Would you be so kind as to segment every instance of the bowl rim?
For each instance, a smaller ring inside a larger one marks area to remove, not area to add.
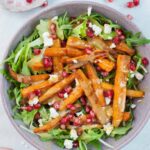
[[[52,9],[55,9],[66,6],[67,5],[73,5],[81,3],[83,5],[85,4],[90,6],[93,5],[93,6],[97,5],[98,7],[102,7],[108,10],[109,11],[110,9],[112,13],[117,13],[119,17],[120,17],[126,21],[128,23],[136,30],[140,31],[140,29],[123,14],[117,10],[113,8],[101,3],[96,1],[84,0],[85,1],[80,0],[76,0],[70,1],[68,0],[64,2],[55,3],[49,6],[33,15],[27,20],[25,22],[16,32],[12,37],[10,40],[9,44],[7,45],[6,50],[3,55],[2,58],[3,61],[7,56],[13,41],[18,34],[20,32],[21,32],[24,27],[28,25],[28,22],[32,21],[35,18],[43,14]],[[6,104],[4,96],[5,95],[3,91],[4,90],[0,90],[0,94],[2,99],[2,103],[5,111],[8,117],[8,118],[13,126],[20,135],[29,143],[37,149],[40,150],[40,148],[34,142],[30,140],[21,132],[20,128],[16,123],[12,117]],[[118,150],[121,149],[123,147],[134,139],[141,131],[148,121],[150,116],[150,110],[145,117],[144,115],[144,117],[142,122],[140,125],[134,133],[127,139],[122,143],[119,145],[116,146],[118,147],[114,149]],[[1,74],[0,77],[0,89],[2,89],[4,82],[3,78],[4,78]],[[150,47],[149,45],[148,47]]]

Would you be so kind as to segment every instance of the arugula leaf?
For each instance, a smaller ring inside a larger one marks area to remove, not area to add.
[[[133,129],[132,128],[132,124],[130,121],[126,126],[122,127],[115,128],[111,133],[111,137],[113,137],[117,139],[121,138],[123,136],[129,132],[129,130]]]
[[[16,102],[17,106],[20,106],[20,102],[22,98],[21,94],[20,89],[19,90],[16,86],[13,90],[14,95]]]
[[[83,38],[86,37],[86,32],[87,28],[86,23],[87,25],[87,21],[82,22],[80,25],[79,25],[75,27],[72,31],[72,35],[76,35],[75,36]]]
[[[59,147],[64,148],[64,140],[62,139],[58,139],[56,140],[55,141],[55,142]]]
[[[67,13],[66,11],[64,14],[64,15],[59,16],[57,20],[55,21],[54,21],[57,27],[56,29],[57,35],[61,40],[64,40],[68,38],[69,35],[70,37],[72,30],[72,25],[70,23],[70,18]]]
[[[140,32],[136,32],[138,33],[132,34],[127,35],[130,37],[126,38],[126,42],[128,46],[132,47],[133,46],[139,46],[144,45],[150,43],[150,39],[144,38],[141,37],[141,33]]]
[[[88,143],[94,140],[96,140],[102,137],[104,134],[103,130],[96,128],[92,129],[85,130],[79,138],[81,140],[85,142],[86,143]]]
[[[88,150],[86,145],[85,142],[84,142],[81,140],[79,140],[79,150]]]
[[[89,143],[89,144],[93,146],[96,150],[102,150],[102,146],[100,142],[98,140],[94,140]]]

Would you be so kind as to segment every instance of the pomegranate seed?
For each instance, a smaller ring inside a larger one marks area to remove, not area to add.
[[[94,31],[90,28],[88,28],[86,32],[87,36],[91,38],[94,37]]]
[[[50,30],[52,34],[55,34],[56,32],[56,26],[53,22],[50,26]]]
[[[74,116],[72,115],[74,114],[68,114],[67,118],[70,120],[71,118],[72,120]]]
[[[41,50],[39,49],[34,48],[36,49],[33,50],[34,54],[35,55],[39,55],[41,52]]]
[[[96,70],[98,71],[102,71],[102,69],[98,66],[96,66]]]
[[[60,127],[60,128],[64,130],[65,128],[66,130],[66,125],[65,124],[61,124]]]
[[[85,108],[86,113],[89,113],[91,110],[91,108],[88,104]]]
[[[93,110],[91,110],[90,113],[91,118],[94,118],[95,116],[95,112],[94,114]]]
[[[79,147],[79,142],[78,141],[74,141],[73,144],[74,149],[75,148]]]
[[[36,96],[34,92],[31,92],[30,94],[29,92],[28,99],[32,99]]]
[[[25,106],[20,108],[23,110],[29,111],[29,112],[33,110],[33,107],[31,106]]]
[[[34,117],[35,120],[39,120],[40,118],[40,114],[41,113],[37,112]]]
[[[41,106],[41,104],[37,103],[39,104],[34,105],[33,108],[35,109],[39,109]]]
[[[80,99],[81,102],[84,107],[86,104],[86,99],[83,95]]]
[[[60,106],[60,102],[54,102],[53,107],[57,110],[59,110]]]
[[[56,34],[52,34],[51,37],[53,40],[57,39],[57,35]]]
[[[69,74],[65,71],[63,71],[62,74],[63,77],[67,77]]]
[[[52,67],[53,64],[52,59],[53,58],[44,57],[43,60],[44,67],[48,68],[46,67]]]
[[[135,6],[134,2],[128,2],[127,5],[128,8],[133,8]]]
[[[114,92],[113,90],[106,90],[108,91],[104,91],[103,95],[104,93],[104,97],[109,97],[111,100],[113,98]]]
[[[65,91],[63,90],[61,91],[57,94],[59,98],[64,98],[64,95]]]
[[[62,123],[60,124],[66,124],[68,122],[68,118],[67,117],[63,117],[60,122]]]
[[[139,5],[140,1],[141,0],[133,0],[134,5],[137,6]]]
[[[61,40],[61,47],[66,47],[66,40]]]
[[[122,40],[126,39],[125,38],[125,35],[121,35],[119,38]]]
[[[120,29],[116,29],[115,31],[117,34],[117,35],[121,36],[123,33],[124,32]]]
[[[146,66],[149,64],[149,60],[145,57],[143,57],[142,60],[143,65]]]
[[[133,18],[133,16],[129,14],[128,13],[127,18],[130,20],[134,19]]]
[[[109,74],[109,72],[103,71],[101,71],[101,75],[104,77],[107,77]]]
[[[48,6],[48,1],[45,1],[42,5],[42,7],[44,7]]]
[[[27,3],[32,3],[34,1],[32,0],[26,0]]]
[[[73,104],[69,104],[68,103],[67,108],[73,111],[77,109],[76,108]]]
[[[87,54],[91,54],[92,53],[92,49],[88,47],[86,49],[85,47],[85,51]]]
[[[112,0],[106,0],[111,3],[112,2],[114,1]]]
[[[64,89],[67,94],[68,94],[72,91],[72,87],[70,86],[66,86],[68,87],[64,87],[66,88]]]
[[[115,38],[114,36],[113,43],[118,44],[120,43],[120,39],[119,36],[116,36]]]
[[[86,122],[88,123],[92,123],[92,119],[91,116],[87,116]]]
[[[41,96],[42,92],[41,94],[41,90],[37,89],[39,90],[35,90],[34,92],[36,96]]]
[[[136,69],[136,65],[134,61],[131,61],[130,64],[130,69],[131,71],[135,71]]]
[[[79,118],[75,118],[73,123],[75,127],[76,126],[80,126],[81,124],[81,122]]]

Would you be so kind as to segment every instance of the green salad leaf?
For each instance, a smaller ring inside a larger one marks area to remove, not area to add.
[[[88,150],[87,147],[87,146],[84,141],[80,140],[79,141],[79,146],[78,150]]]
[[[95,149],[96,150],[102,150],[102,146],[100,142],[98,140],[94,140],[90,142],[89,145],[92,145]]]
[[[126,39],[126,43],[129,44],[127,45],[131,47],[134,46],[139,46],[144,45],[150,43],[150,39],[145,38],[141,37],[141,33],[139,32],[138,32],[134,34],[129,34],[128,32],[128,37]]]
[[[36,26],[36,28],[40,36],[41,38],[44,32],[48,32],[49,30],[49,20],[45,20],[47,19],[43,20],[40,20],[40,24]]]
[[[100,138],[104,135],[104,131],[100,129],[96,128],[92,129],[89,129],[84,131],[80,137],[79,139],[85,142],[86,143],[88,143],[94,140],[96,140]]]
[[[118,139],[120,138],[129,132],[129,130],[133,129],[132,128],[132,124],[130,121],[126,126],[122,127],[119,127],[114,129],[111,134],[111,137]]]

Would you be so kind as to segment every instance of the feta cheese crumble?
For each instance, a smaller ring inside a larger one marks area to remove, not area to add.
[[[129,106],[133,109],[136,108],[136,104],[131,104],[131,106]]]
[[[64,98],[68,98],[68,94],[66,93],[64,93]]]
[[[107,135],[110,135],[113,130],[113,125],[111,123],[107,123],[107,124],[102,127],[104,127],[104,131],[105,131]]]
[[[58,75],[56,74],[50,74],[52,75],[48,75],[50,76],[49,81],[53,82],[57,82],[58,80]]]
[[[71,129],[70,133],[70,137],[74,140],[76,140],[78,137],[77,133],[75,129]]]
[[[138,80],[142,80],[144,76],[140,73],[138,71],[137,73],[136,71],[135,76]]]
[[[50,110],[50,118],[55,118],[59,116],[59,114],[56,110],[55,108],[51,107]]]
[[[44,32],[42,36],[43,36],[44,47],[48,47],[53,45],[53,40],[54,39],[50,38],[50,36],[49,32]]]
[[[38,120],[39,126],[39,127],[43,126],[43,120],[41,119]]]
[[[75,59],[72,60],[74,64],[77,64],[79,62]]]
[[[109,105],[111,101],[112,100],[108,97],[105,97],[106,106],[107,105]]]
[[[90,23],[89,22],[89,27],[92,28],[93,32],[94,30],[94,35],[98,36],[102,31],[102,29],[98,26],[94,24]]]
[[[64,144],[65,148],[70,149],[74,148],[73,147],[73,141],[71,140],[65,139]]]
[[[88,7],[87,11],[87,15],[90,16],[92,11],[92,7],[90,7],[92,6]]]
[[[81,111],[79,112],[77,112],[76,115],[79,116],[83,115],[83,112]]]
[[[39,101],[39,100],[37,96],[35,97],[31,100],[28,101],[28,104],[31,106],[36,105]]]
[[[110,46],[111,49],[116,48],[115,42],[114,44],[113,42]]]
[[[109,24],[105,24],[104,27],[104,33],[106,34],[110,34],[112,32],[112,28]]]

